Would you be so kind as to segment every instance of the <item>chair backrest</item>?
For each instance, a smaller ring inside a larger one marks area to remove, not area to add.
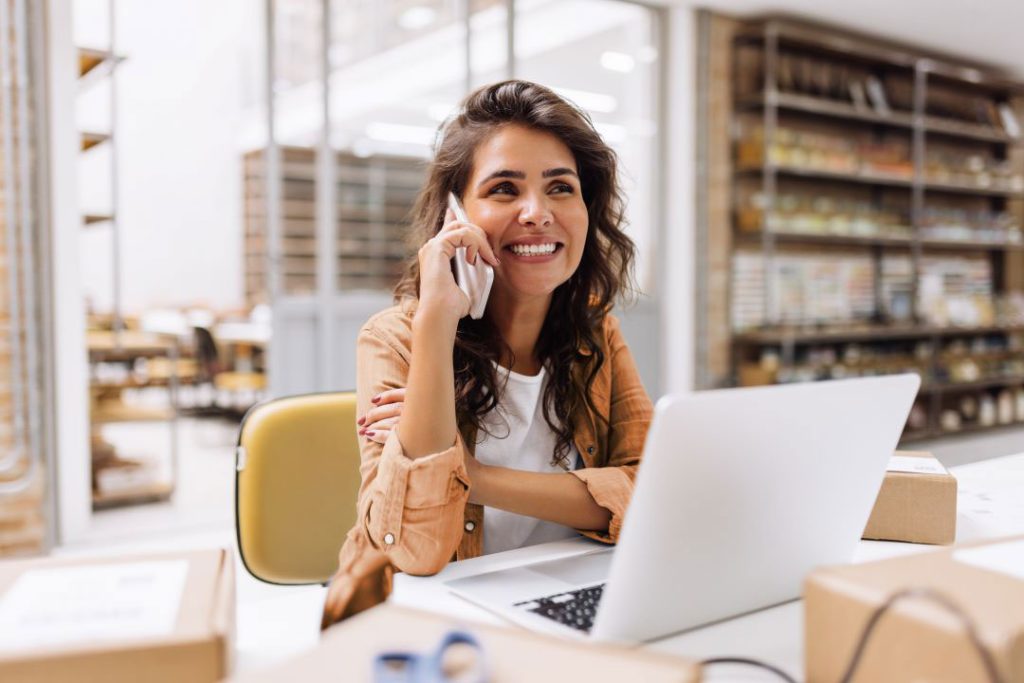
[[[304,395],[274,399],[252,407],[240,426],[236,462],[236,533],[240,556],[246,569],[257,579],[276,584],[326,583],[336,570],[338,553],[345,535],[355,522],[360,460],[354,392]]]

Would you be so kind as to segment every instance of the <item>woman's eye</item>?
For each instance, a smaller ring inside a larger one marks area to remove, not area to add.
[[[507,181],[498,184],[491,188],[490,193],[509,194],[514,194],[515,188],[513,184]]]
[[[573,187],[566,183],[557,183],[559,184],[553,185],[551,189],[558,192],[572,193],[575,191]]]

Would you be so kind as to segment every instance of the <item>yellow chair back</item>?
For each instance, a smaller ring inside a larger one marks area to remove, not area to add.
[[[256,578],[274,584],[326,583],[335,572],[339,550],[346,533],[355,524],[360,461],[354,392],[313,394],[279,398],[256,405],[247,413],[240,427],[236,459],[236,533],[240,556],[246,569]]]

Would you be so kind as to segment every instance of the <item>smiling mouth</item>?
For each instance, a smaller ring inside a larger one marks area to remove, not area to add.
[[[536,256],[547,256],[553,254],[564,246],[561,243],[554,242],[545,244],[537,245],[515,244],[507,246],[506,249],[517,256],[525,257]]]

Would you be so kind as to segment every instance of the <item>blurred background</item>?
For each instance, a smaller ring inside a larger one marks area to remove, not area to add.
[[[947,466],[1024,451],[1024,60],[1019,34],[1024,6],[1014,0],[925,2],[536,0],[40,0],[0,0],[3,88],[0,100],[0,557],[203,533],[231,544],[235,437],[246,408],[272,396],[353,388],[355,332],[370,314],[386,306],[408,251],[405,226],[439,125],[476,86],[512,77],[544,83],[584,109],[621,159],[630,234],[639,247],[639,300],[618,312],[650,394],[916,371],[924,382],[902,438],[905,448],[932,450]]]

